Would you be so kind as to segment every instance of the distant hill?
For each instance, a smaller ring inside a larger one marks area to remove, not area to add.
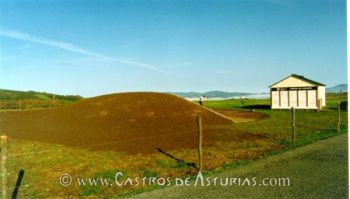
[[[60,95],[49,93],[44,92],[28,91],[20,91],[10,90],[0,89],[0,99],[54,99],[52,98],[67,100],[73,100],[73,101],[77,100],[82,99],[82,97],[78,95]]]
[[[76,95],[60,95],[49,93],[44,92],[26,91],[20,91],[0,89],[0,109],[25,109],[42,108],[57,107],[62,105],[67,104],[83,99],[83,97]]]
[[[233,92],[215,91],[210,91],[208,92],[174,92],[170,93],[173,94],[183,98],[197,98],[201,96],[205,96],[207,98],[226,98],[238,96],[247,95],[250,93],[237,92]]]
[[[332,87],[326,88],[326,92],[329,93],[339,93],[340,91],[343,92],[347,92],[348,87],[347,84],[340,84]]]
[[[169,92],[169,94],[173,94],[179,97],[186,98],[194,98],[199,97],[203,95],[203,93],[197,92]]]
[[[205,96],[207,98],[230,98],[235,97],[253,95],[258,93],[253,93],[237,92],[233,92],[215,91],[210,91],[208,92],[202,92],[204,93],[198,92],[174,92],[170,93],[173,94],[183,98],[197,98],[201,96]]]

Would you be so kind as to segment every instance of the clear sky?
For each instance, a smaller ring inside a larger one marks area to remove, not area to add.
[[[147,0],[143,1],[129,0],[120,1],[104,0],[36,0],[0,0],[0,88],[6,89],[43,91],[64,94],[78,94],[84,96],[93,96],[108,93],[130,91],[206,91],[213,90],[255,92],[267,92],[269,85],[292,73],[297,73],[330,86],[347,82],[346,47],[346,7],[345,0],[220,0],[205,1],[195,0]]]

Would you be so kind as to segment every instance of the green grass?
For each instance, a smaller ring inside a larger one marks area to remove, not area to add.
[[[119,179],[121,180],[125,180],[128,176],[128,175],[127,171],[114,170],[107,170],[100,172],[94,174],[91,178],[96,179],[110,179],[113,183],[115,179],[115,174],[118,172],[123,172],[123,176],[120,176]],[[101,185],[97,186],[92,186],[87,183],[89,185],[85,186],[82,186],[80,187],[82,191],[80,195],[84,196],[97,195],[104,195],[107,193],[103,193],[106,191],[105,187]]]
[[[337,103],[340,102],[344,102],[348,100],[347,97],[348,97],[347,94],[348,93],[333,94],[334,93],[330,94],[331,93],[327,94],[326,108],[327,107],[329,109],[335,109],[337,107]]]
[[[269,99],[228,99],[230,100],[225,100],[209,101],[205,101],[204,103],[205,107],[207,107],[213,109],[244,109],[245,106],[264,105],[269,105],[270,101]]]
[[[336,110],[335,111],[337,102],[347,101],[347,93],[343,93],[339,94],[327,94],[327,106],[320,112],[309,110],[296,110],[296,134],[297,138],[296,145],[302,145],[313,142],[313,141],[333,136],[339,134],[336,131],[338,114]],[[255,111],[267,114],[269,117],[260,121],[244,123],[239,123],[230,127],[234,130],[238,131],[242,131],[255,134],[264,135],[280,142],[290,143],[291,137],[291,120],[292,118],[290,110],[255,109]],[[270,103],[270,99],[247,99],[243,100],[237,99],[229,99],[231,100],[213,101],[206,101],[204,106],[214,109],[237,109],[249,111],[245,106],[262,105],[268,106]],[[347,111],[341,110],[341,132],[347,132]]]

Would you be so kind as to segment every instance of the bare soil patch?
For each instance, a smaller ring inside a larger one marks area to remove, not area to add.
[[[106,95],[82,100],[74,104],[63,107],[52,109],[9,112],[0,112],[0,129],[11,137],[45,142],[61,144],[72,147],[83,147],[100,150],[114,150],[123,151],[131,153],[148,153],[153,152],[158,148],[165,150],[187,148],[196,148],[197,135],[196,116],[201,115],[203,119],[203,124],[207,134],[211,133],[211,129],[206,129],[212,125],[217,126],[228,125],[232,123],[230,120],[219,116],[193,103],[178,97],[168,94],[143,92],[145,93],[127,93]]]

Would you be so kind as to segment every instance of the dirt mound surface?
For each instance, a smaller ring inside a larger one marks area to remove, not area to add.
[[[204,128],[213,125],[226,125],[231,123],[231,121],[202,108],[191,102],[169,94],[143,92],[145,93],[127,93],[106,95],[82,100],[74,104],[54,109],[24,111],[8,112],[0,112],[0,129],[11,137],[22,139],[26,139],[61,144],[72,147],[83,147],[100,150],[117,150],[132,153],[146,153],[153,152],[157,147],[166,150],[180,148],[191,148],[196,147],[197,133],[196,116],[201,115],[203,119]]]

